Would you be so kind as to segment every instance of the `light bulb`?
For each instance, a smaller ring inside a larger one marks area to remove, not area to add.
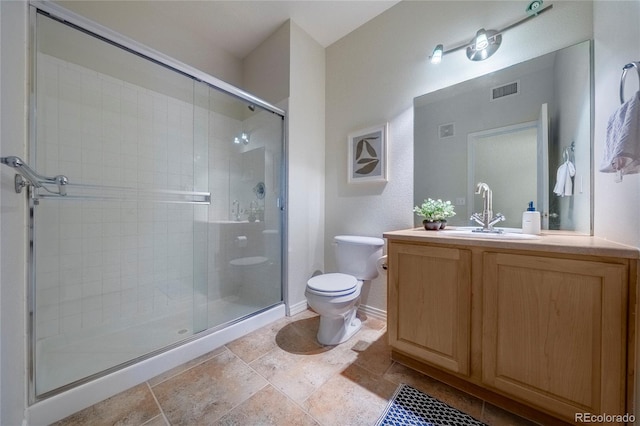
[[[483,29],[482,29],[477,32],[475,42],[475,49],[478,50],[482,50],[486,49],[489,45],[485,30]]]
[[[432,64],[438,64],[441,62],[443,53],[443,46],[442,44],[438,44],[435,48],[433,52],[430,60]]]

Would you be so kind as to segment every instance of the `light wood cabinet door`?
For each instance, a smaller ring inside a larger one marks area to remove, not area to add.
[[[572,421],[576,412],[624,414],[627,298],[627,269],[625,265],[591,261],[495,253],[485,253],[483,259],[482,381],[487,385]]]
[[[390,243],[388,251],[389,265],[389,273],[388,328],[390,345],[394,348],[418,359],[462,375],[469,375],[471,294],[470,281],[471,257],[469,251],[460,249],[406,244]]]

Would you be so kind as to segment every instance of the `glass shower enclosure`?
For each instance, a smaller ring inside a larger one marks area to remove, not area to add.
[[[232,94],[185,72],[33,8],[33,101],[28,164],[41,175],[67,177],[63,186],[45,182],[29,186],[31,254],[29,296],[32,388],[37,401],[155,354],[273,306],[282,303],[283,159],[283,113],[236,93]]]

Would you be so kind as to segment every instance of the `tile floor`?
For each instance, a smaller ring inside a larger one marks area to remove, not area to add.
[[[282,319],[144,383],[66,418],[55,425],[143,425],[147,426],[172,425],[273,425],[373,426],[400,382],[407,383],[490,425],[534,425],[528,421],[427,377],[392,361],[386,339],[386,323],[372,318],[363,318],[363,327],[352,339],[341,345],[326,348],[318,344],[315,337],[319,321],[317,314],[307,310],[299,315]]]

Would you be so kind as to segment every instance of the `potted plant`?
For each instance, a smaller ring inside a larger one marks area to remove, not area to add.
[[[446,219],[455,215],[454,207],[450,201],[443,201],[440,199],[436,200],[429,198],[423,201],[422,206],[415,206],[413,210],[418,216],[424,217],[423,224],[426,230],[432,230],[443,229],[446,225]]]

